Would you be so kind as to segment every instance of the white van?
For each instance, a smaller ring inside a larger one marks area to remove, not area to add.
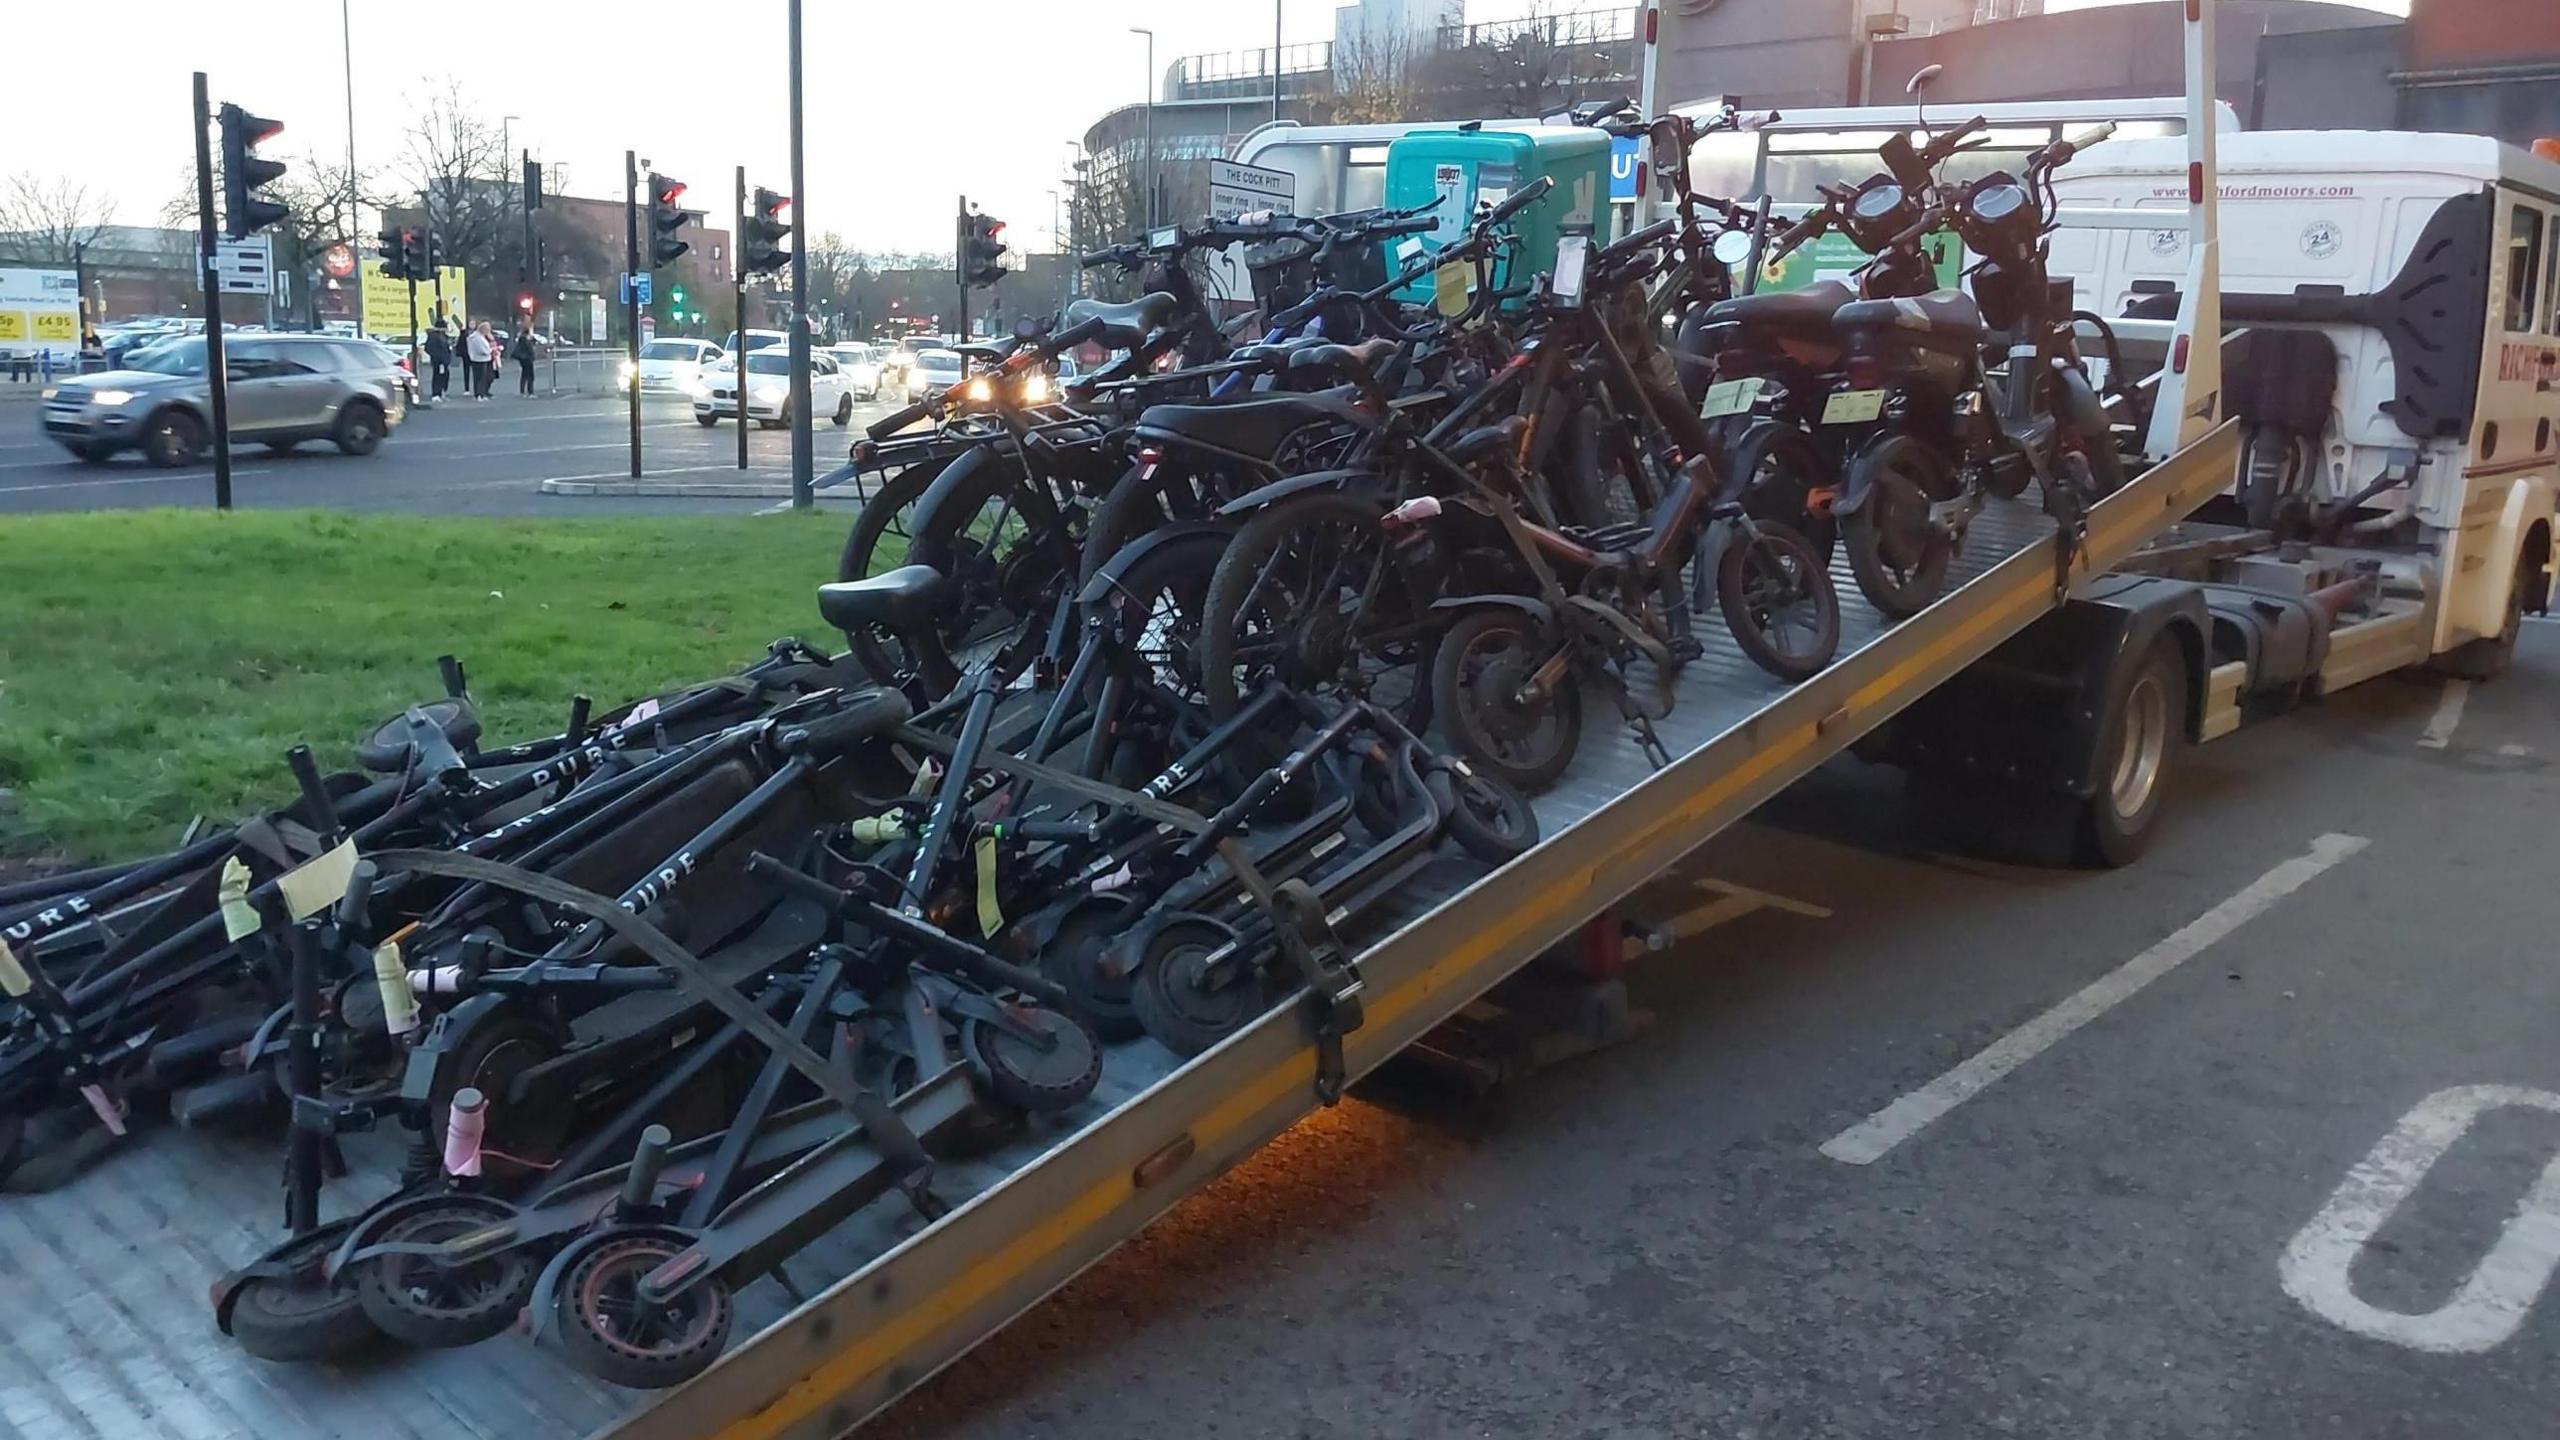
[[[2414,519],[2443,581],[2434,650],[2501,631],[2517,562],[2524,557],[2528,609],[2547,599],[2555,495],[2560,486],[2560,164],[2485,137],[2405,132],[2268,131],[2220,137],[2220,245],[2225,332],[2317,330],[2335,350],[2335,382],[2294,372],[2249,380],[2247,360],[2235,354],[2228,389],[2271,384],[2328,400],[2318,435],[2302,435],[2298,463],[2311,502],[2351,499],[2373,514],[2364,528],[2378,533]],[[2110,317],[2166,303],[2187,269],[2186,232],[2066,227],[2053,236],[2052,273],[2074,277],[2079,307]],[[2182,142],[2130,139],[2093,146],[2056,177],[2065,210],[2149,206],[2184,214],[2188,152]]]

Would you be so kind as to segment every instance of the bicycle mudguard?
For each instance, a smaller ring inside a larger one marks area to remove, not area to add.
[[[1248,492],[1223,505],[1217,513],[1222,518],[1241,518],[1293,496],[1323,490],[1387,492],[1389,488],[1381,472],[1365,469],[1342,469],[1310,472],[1288,477]]]
[[[911,526],[909,561],[949,571],[948,558],[932,537],[943,532],[942,523],[946,518],[963,523],[1000,490],[1021,482],[1025,475],[1019,455],[1009,441],[989,440],[954,458],[934,479],[917,503]]]

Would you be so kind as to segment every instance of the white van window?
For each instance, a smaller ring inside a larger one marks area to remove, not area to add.
[[[2538,281],[2543,261],[2544,217],[2538,209],[2518,202],[2511,215],[2506,274],[2506,330],[2513,332],[2530,332],[2536,328],[2540,313],[2536,303]]]

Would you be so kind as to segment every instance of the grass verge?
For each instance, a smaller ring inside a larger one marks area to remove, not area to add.
[[[467,520],[329,513],[155,510],[0,520],[0,784],[16,794],[0,815],[0,854],[55,853],[92,863],[166,848],[192,814],[222,821],[291,796],[284,751],[308,742],[326,767],[348,765],[356,736],[402,706],[441,692],[435,660],[448,652],[463,659],[492,744],[557,731],[576,692],[606,704],[735,669],[785,633],[823,643],[812,590],[833,575],[845,521],[838,515]]]

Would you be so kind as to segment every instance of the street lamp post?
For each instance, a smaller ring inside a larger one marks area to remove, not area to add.
[[[1153,106],[1155,102],[1156,74],[1153,58],[1154,32],[1147,27],[1130,27],[1130,33],[1144,36],[1146,40],[1145,102],[1142,118],[1142,142],[1138,173],[1146,187],[1145,224],[1151,228],[1156,224],[1157,185],[1152,137]]]
[[[1274,0],[1274,43],[1272,49],[1272,72],[1271,123],[1276,124],[1280,121],[1281,103],[1281,42],[1283,23],[1282,18],[1283,0]]]

